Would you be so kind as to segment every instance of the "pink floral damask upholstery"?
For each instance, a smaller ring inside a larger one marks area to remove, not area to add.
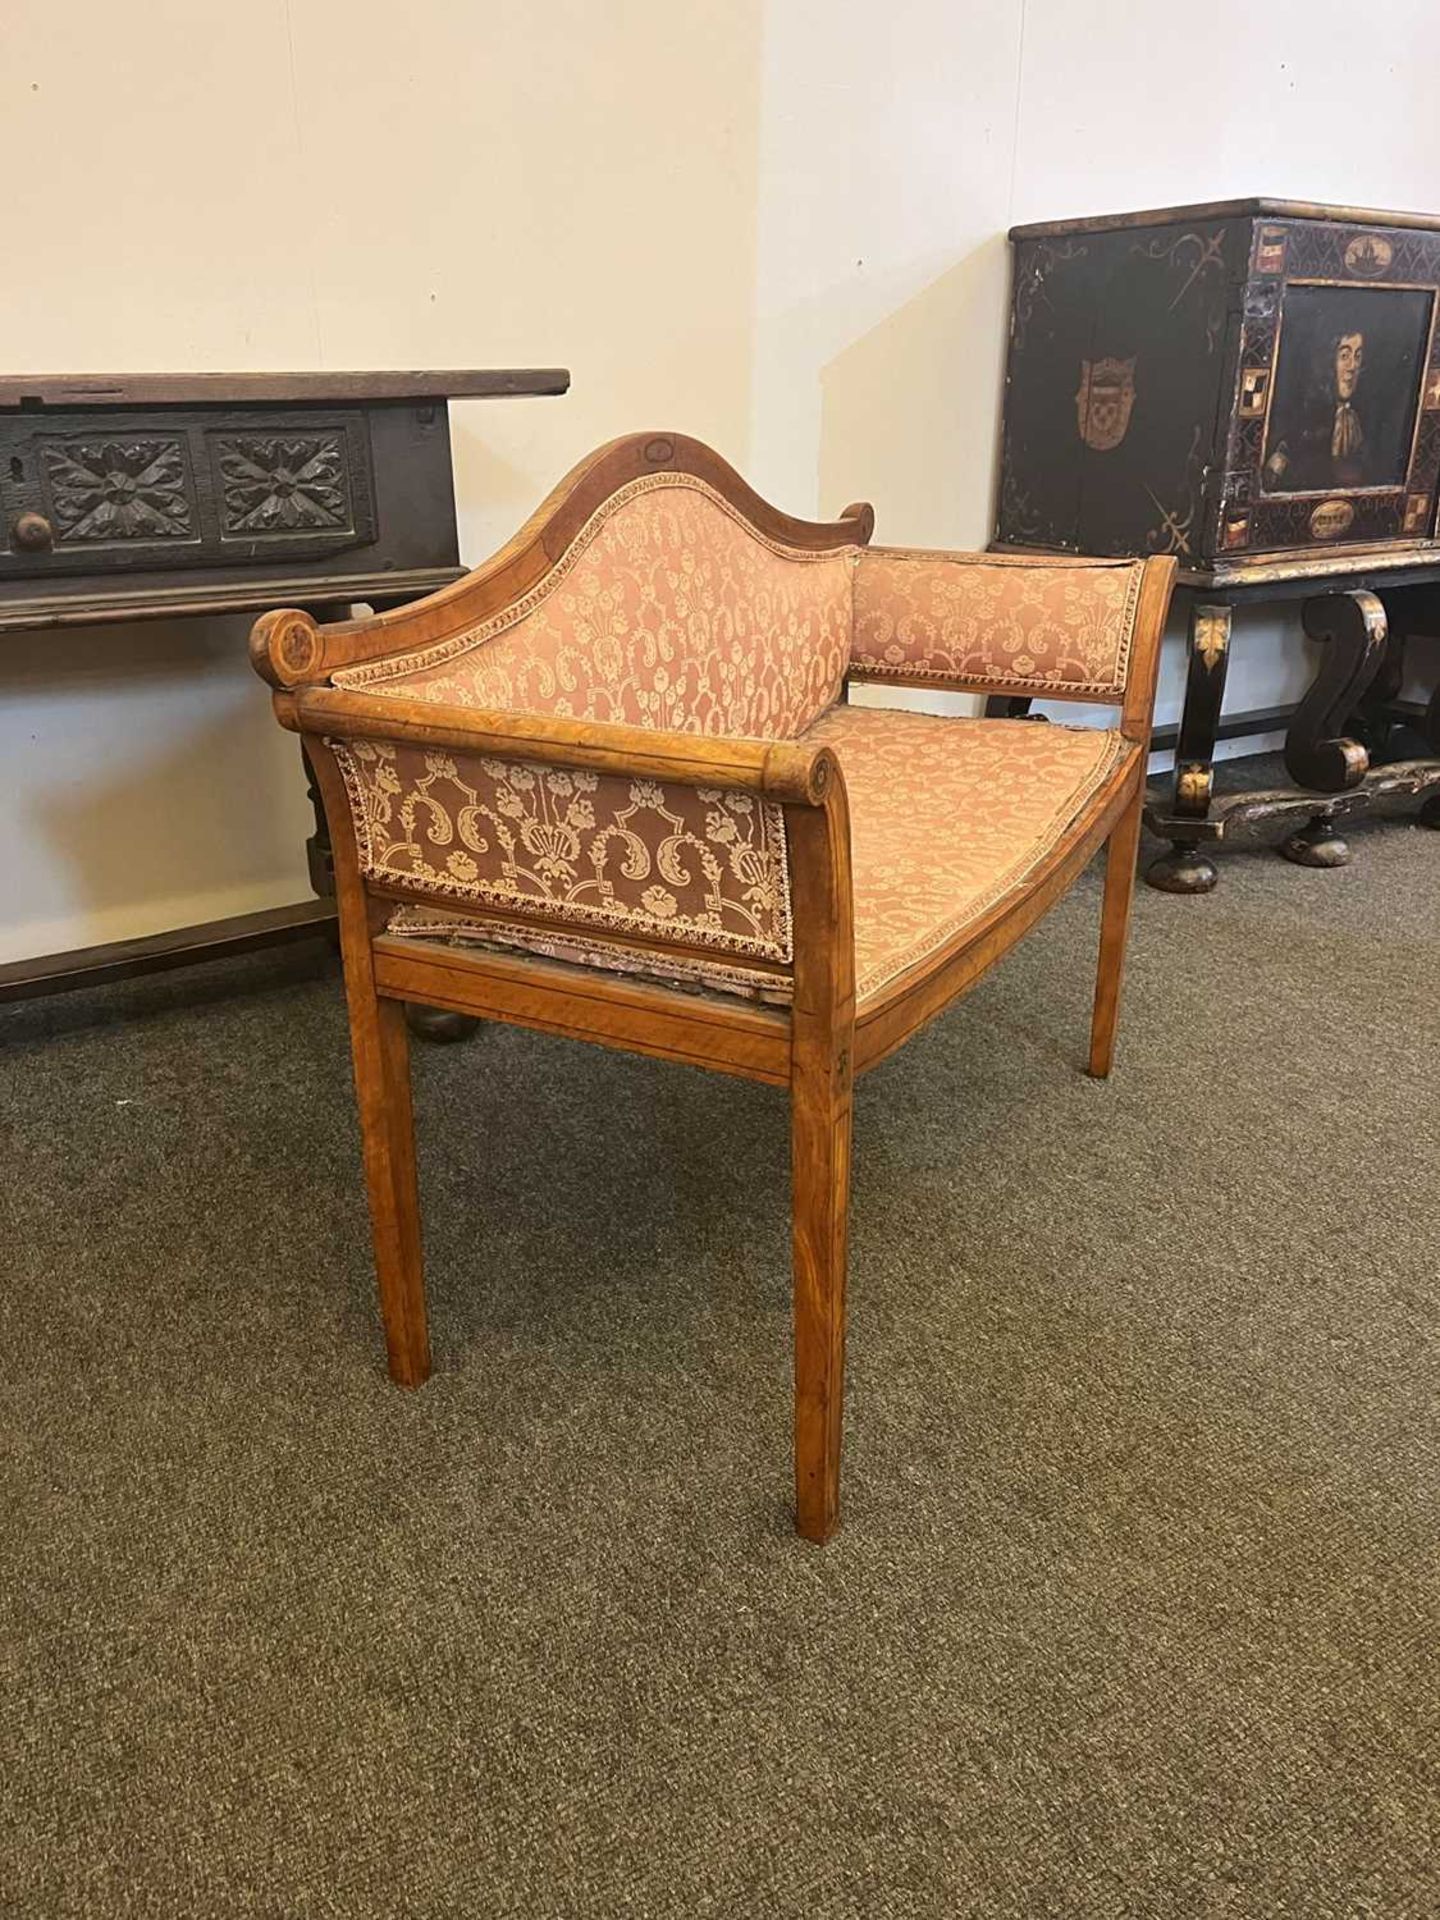
[[[775,739],[796,736],[837,698],[850,653],[853,610],[854,549],[816,553],[781,546],[750,527],[721,496],[693,475],[667,473],[640,477],[613,495],[588,521],[557,565],[522,600],[474,628],[420,650],[336,673],[335,686],[471,708],[514,709],[705,734]]]
[[[836,706],[803,736],[834,748],[845,776],[851,815],[857,992],[862,1005],[966,935],[969,928],[1052,851],[1083,806],[1134,749],[1118,732],[1021,721],[939,717],[880,708]],[[414,937],[523,948],[559,958],[775,1000],[787,998],[787,983],[754,968],[585,942],[583,923],[547,930],[466,920],[462,911],[400,908],[390,930]]]
[[[546,577],[505,611],[439,643],[335,673],[335,686],[458,708],[520,710],[701,734],[824,742],[838,753],[850,797],[858,991],[863,1001],[943,949],[1036,866],[1129,749],[1115,732],[929,716],[837,704],[846,671],[905,677],[962,677],[1020,689],[1117,694],[1125,677],[1140,569],[1132,564],[1014,566],[902,551],[794,550],[760,534],[700,478],[668,471],[634,480],[601,505]],[[785,1000],[793,950],[784,809],[749,795],[360,738],[331,743],[348,790],[364,874],[433,896],[434,906],[403,906],[390,923],[394,933],[515,948],[690,985]]]
[[[862,1000],[932,957],[1025,878],[1054,848],[1078,813],[1133,748],[1117,731],[1034,722],[934,716],[889,709],[844,706],[833,709],[805,736],[835,749],[845,777],[851,812],[857,994]]]
[[[540,912],[568,927],[697,944],[727,954],[785,963],[791,956],[789,884],[782,808],[750,795],[359,739],[333,745],[350,798],[362,868],[370,879],[399,881],[439,896],[517,912]]]
[[[1135,561],[1065,561],[1052,564],[881,548],[862,551],[856,572],[852,672],[858,678],[960,681],[1008,692],[1119,697],[1124,688],[1142,568]]]

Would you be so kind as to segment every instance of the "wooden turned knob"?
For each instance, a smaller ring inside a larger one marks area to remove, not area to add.
[[[22,550],[35,552],[48,551],[54,544],[53,527],[47,518],[38,512],[26,511],[18,515],[12,523],[11,534],[14,546]]]

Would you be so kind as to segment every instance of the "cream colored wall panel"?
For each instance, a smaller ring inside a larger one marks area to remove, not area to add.
[[[192,924],[307,897],[302,843],[313,827],[294,738],[278,729],[245,657],[246,620],[231,619],[0,635],[0,758],[9,802],[0,929],[0,962]]]
[[[5,371],[569,364],[575,383],[566,400],[457,403],[453,417],[462,552],[477,560],[508,535],[565,468],[602,438],[641,425],[682,427],[714,442],[776,502],[802,514],[873,496],[887,541],[978,546],[989,534],[1007,307],[1006,227],[1020,219],[1262,191],[1440,208],[1440,151],[1425,62],[1433,11],[1415,0],[1377,0],[1367,12],[1289,0],[1259,10],[1225,0],[1204,19],[1146,0],[900,0],[882,14],[856,0],[552,0],[419,0],[400,12],[368,0],[254,0],[247,7],[161,0],[122,13],[92,0],[11,12],[0,67],[0,152],[8,184],[0,365]],[[0,747],[21,802],[0,921],[8,957],[126,935],[303,896],[305,805],[292,751],[242,661],[243,621],[0,641]],[[1247,624],[1231,675],[1234,705],[1261,705],[1304,680],[1309,646],[1262,616]],[[244,784],[249,812],[217,815],[205,780],[219,766]],[[1179,661],[1173,641],[1161,683],[1173,708]]]
[[[73,0],[59,7],[6,6],[0,44],[0,150],[5,180],[5,297],[0,303],[0,369],[57,372],[307,365],[319,351],[309,277],[306,225],[317,187],[301,174],[283,0],[251,0],[245,7],[163,0],[127,7]]]
[[[1363,10],[1331,0],[1217,0],[1201,13],[1134,0],[1024,0],[1025,33],[1017,122],[1014,222],[1218,198],[1266,195],[1395,207],[1440,207],[1440,161],[1428,57],[1437,17],[1431,0],[1375,0]]]
[[[457,403],[452,418],[462,554],[477,560],[506,538],[571,464],[603,438],[647,424],[680,426],[712,440],[743,467],[748,459],[762,9],[759,0],[584,0],[417,0],[400,10],[368,0],[254,0],[246,7],[167,0],[128,10],[73,0],[6,18],[0,77],[0,153],[7,182],[5,301],[0,302],[0,370],[17,371],[570,365],[575,385],[566,399]],[[0,899],[0,954],[15,959],[304,898],[307,809],[293,740],[280,732],[244,659],[244,620],[0,638],[0,749],[17,803]]]
[[[381,59],[346,29],[353,10],[341,0],[316,0],[294,14],[295,65],[309,148],[347,151],[351,191],[328,200],[317,240],[329,268],[316,293],[321,327],[331,364],[562,364],[573,369],[572,393],[562,402],[465,403],[454,408],[464,549],[475,560],[508,535],[570,464],[608,436],[655,424],[708,437],[743,466],[748,450],[759,107],[760,0],[559,1],[546,7],[425,0],[407,11],[407,35]]]
[[[885,11],[805,1],[771,6],[767,15],[762,131],[753,442],[756,483],[791,510],[831,512],[861,491],[874,495],[880,512],[877,539],[955,543],[983,537],[1001,377],[1006,279],[1005,249],[1022,13],[1012,4],[902,4]]]

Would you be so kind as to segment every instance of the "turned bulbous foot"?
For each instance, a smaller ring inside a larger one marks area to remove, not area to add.
[[[1335,868],[1348,864],[1352,856],[1348,844],[1336,831],[1332,821],[1318,816],[1280,843],[1278,850],[1282,856],[1293,863],[1315,868]]]
[[[1176,844],[1169,852],[1157,856],[1147,868],[1145,877],[1148,886],[1173,894],[1203,894],[1213,890],[1217,883],[1218,873],[1215,863],[1195,847]]]

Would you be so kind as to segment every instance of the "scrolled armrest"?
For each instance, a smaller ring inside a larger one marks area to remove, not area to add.
[[[312,687],[275,696],[276,715],[293,730],[345,739],[371,739],[556,763],[565,767],[751,792],[782,803],[819,806],[839,776],[838,762],[830,748],[791,740],[771,741],[709,736],[511,710],[450,707],[427,701]]]

